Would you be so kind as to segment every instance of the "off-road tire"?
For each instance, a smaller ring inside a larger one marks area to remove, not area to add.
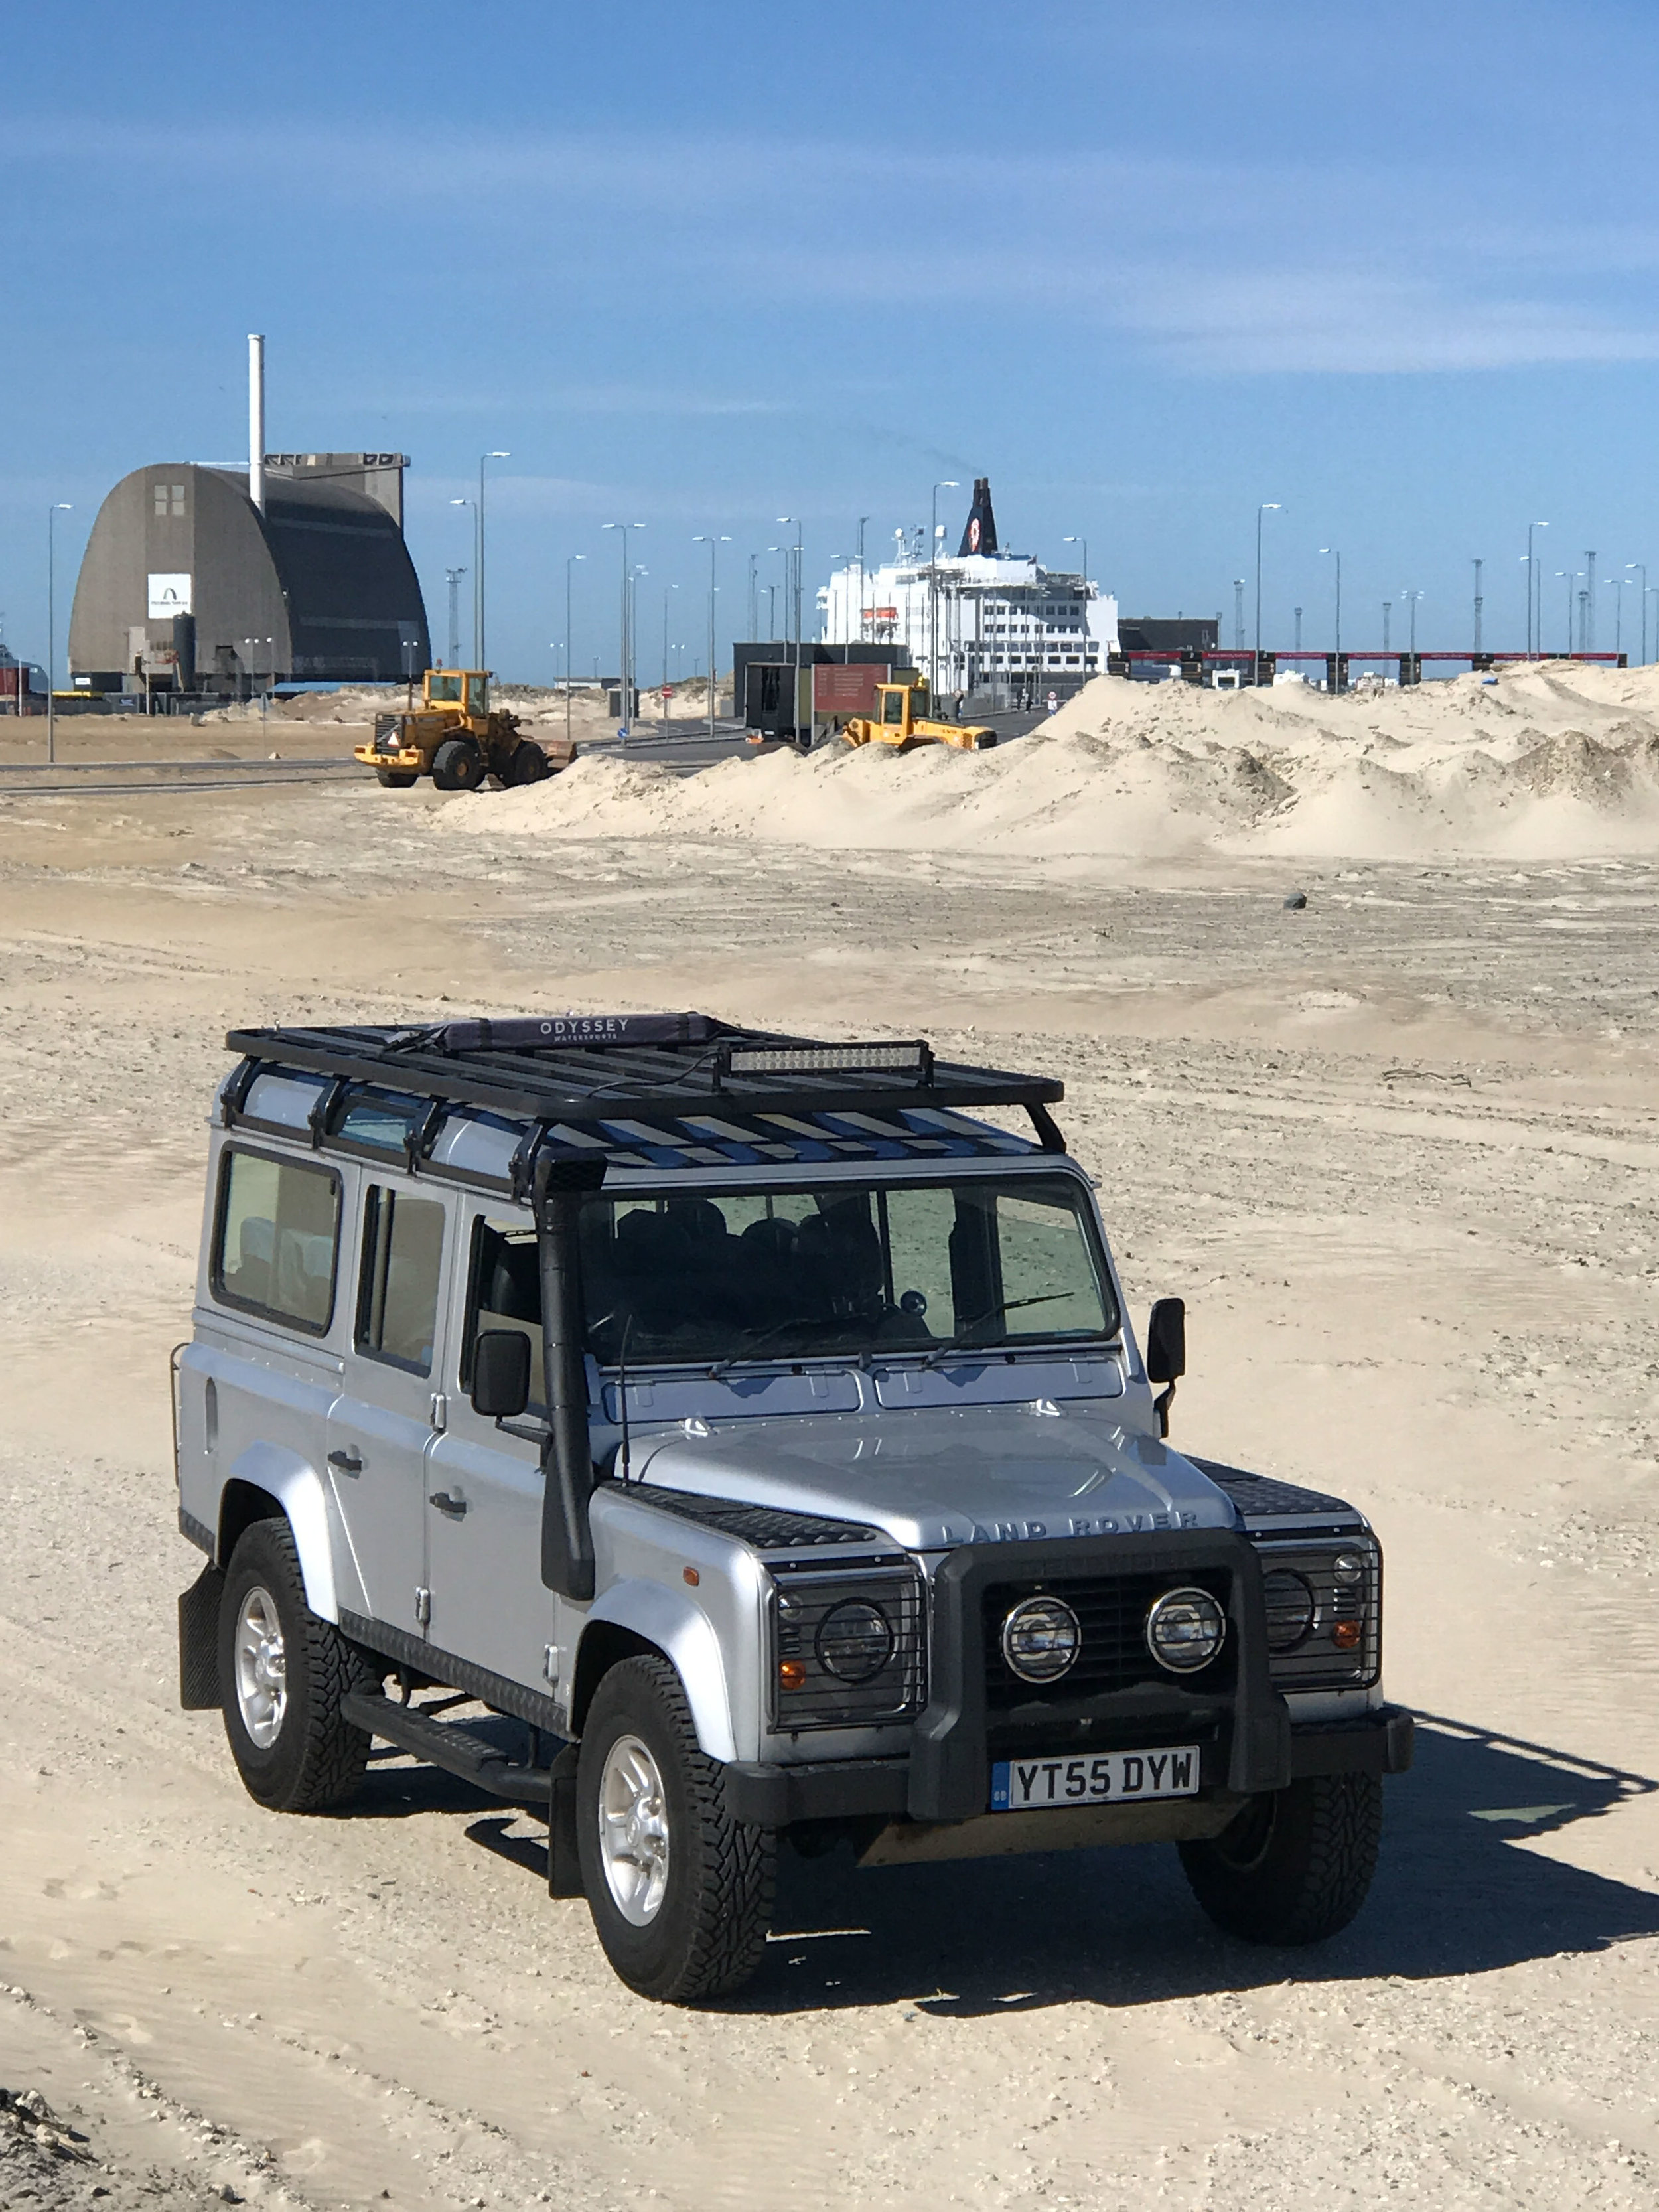
[[[380,786],[387,788],[404,789],[412,787],[417,781],[416,772],[394,770],[379,767],[375,771]]]
[[[232,1755],[248,1793],[270,1810],[300,1813],[325,1812],[349,1801],[361,1783],[370,1747],[370,1735],[341,1718],[341,1703],[349,1691],[371,1691],[377,1686],[372,1666],[334,1626],[316,1617],[307,1607],[294,1536],[285,1518],[256,1522],[240,1537],[227,1571],[219,1615],[218,1656],[223,1721]],[[287,1705],[274,1740],[267,1748],[254,1743],[243,1723],[236,1688],[235,1629],[244,1601],[257,1585],[273,1600],[283,1636],[286,1662]]]
[[[621,1662],[605,1675],[592,1698],[581,1736],[576,1790],[577,1846],[583,1885],[599,1942],[617,1974],[640,1995],[672,2003],[692,2003],[736,1990],[751,1977],[763,1954],[775,1897],[776,1846],[773,1832],[731,1821],[724,1813],[720,1765],[701,1751],[683,1686],[673,1668],[659,1656],[640,1655]],[[635,1735],[647,1747],[661,1776],[669,1842],[667,1887],[655,1917],[644,1927],[634,1925],[619,1911],[607,1883],[599,1844],[599,1784],[610,1748],[623,1735]]]
[[[1204,1910],[1222,1929],[1248,1942],[1287,1946],[1316,1943],[1337,1933],[1352,1921],[1365,1902],[1377,1861],[1382,1820],[1382,1783],[1376,1776],[1350,1774],[1307,1778],[1249,1803],[1220,1837],[1177,1846],[1188,1881]]]
[[[432,765],[432,781],[435,787],[445,792],[474,792],[481,787],[488,772],[488,764],[483,750],[471,736],[457,736],[442,741],[436,749]]]
[[[546,780],[551,773],[550,763],[542,747],[530,740],[523,740],[519,744],[507,763],[503,781],[507,787],[525,787]]]

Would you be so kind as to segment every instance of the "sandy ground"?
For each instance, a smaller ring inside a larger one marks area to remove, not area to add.
[[[0,2084],[40,2094],[110,2172],[40,2147],[41,2205],[255,2203],[367,2207],[1651,2207],[1659,2198],[1659,1636],[1655,1604],[1659,987],[1650,951],[1659,868],[1650,858],[1297,860],[1214,848],[1139,861],[1001,842],[904,847],[878,818],[863,851],[695,827],[479,835],[483,803],[322,783],[293,790],[0,800],[0,1019],[9,1145],[0,1165],[0,1304],[10,1353],[0,1479],[9,1537],[0,1555]],[[421,1769],[377,1772],[355,1818],[282,1820],[241,1794],[213,1718],[175,1710],[173,1601],[196,1565],[173,1529],[166,1358],[188,1328],[206,1108],[230,1020],[421,1012],[655,1004],[844,1033],[928,1034],[941,1048],[1060,1070],[1072,1146],[1093,1172],[1134,1301],[1185,1294],[1193,1370],[1175,1410],[1177,1442],[1347,1492],[1371,1510],[1389,1552],[1389,1684],[1426,1716],[1417,1770],[1392,1785],[1382,1873],[1362,1919],[1319,1953],[1254,1952],[1209,1928],[1165,1848],[860,1875],[841,1862],[789,1868],[777,1942],[755,1987],[721,2010],[672,2014],[635,2001],[604,1967],[582,1905],[547,1899],[538,1828]],[[737,799],[764,797],[765,761],[715,771]],[[0,2161],[0,2202],[32,2202]]]
[[[1528,860],[1652,851],[1659,836],[1659,669],[1513,667],[1491,684],[1473,674],[1406,691],[1360,690],[1332,699],[1300,683],[1231,694],[1109,678],[1097,679],[1028,737],[978,753],[934,745],[901,756],[887,746],[823,745],[806,759],[781,750],[751,778],[738,763],[682,787],[647,768],[596,755],[551,784],[515,795],[507,809],[459,809],[450,825],[460,834],[738,834],[833,848],[978,852],[991,845],[1039,860],[1066,854],[1109,859],[1213,853],[1413,859],[1478,852]]]

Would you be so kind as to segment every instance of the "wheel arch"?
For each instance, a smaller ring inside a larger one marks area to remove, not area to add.
[[[573,1733],[580,1734],[593,1695],[605,1674],[623,1659],[641,1653],[660,1656],[673,1667],[684,1690],[701,1749],[709,1757],[727,1763],[738,1756],[726,1670],[717,1634],[711,1622],[695,1605],[655,1583],[632,1578],[611,1586],[590,1610],[577,1645],[572,1676],[569,1716]]]
[[[228,1568],[237,1540],[247,1528],[265,1518],[285,1518],[289,1523],[298,1555],[307,1607],[320,1618],[338,1624],[338,1606],[329,1510],[325,1486],[315,1469],[296,1453],[261,1443],[241,1454],[234,1463],[221,1493],[215,1559],[220,1569]]]

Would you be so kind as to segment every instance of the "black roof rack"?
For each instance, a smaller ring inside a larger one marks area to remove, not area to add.
[[[878,1112],[899,1107],[1019,1106],[1028,1109],[1044,1150],[1064,1149],[1048,1108],[1065,1095],[1060,1079],[938,1060],[925,1041],[841,1042],[746,1029],[693,1013],[454,1022],[423,1026],[281,1027],[230,1030],[226,1046],[246,1057],[250,1080],[257,1065],[279,1065],[385,1085],[406,1093],[477,1105],[503,1113],[577,1124],[664,1110],[676,1115],[717,1105],[763,1113]]]

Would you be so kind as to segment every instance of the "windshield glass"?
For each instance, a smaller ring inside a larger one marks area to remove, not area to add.
[[[460,702],[462,696],[462,678],[459,674],[434,672],[428,678],[428,696],[431,702]]]
[[[892,1352],[1012,1349],[1041,1343],[1101,1341],[1116,1334],[1119,1316],[1082,1189],[1074,1177],[1060,1174],[884,1187],[841,1183],[821,1188],[661,1196],[594,1196],[582,1208],[582,1261],[589,1348],[603,1364],[714,1363]]]

